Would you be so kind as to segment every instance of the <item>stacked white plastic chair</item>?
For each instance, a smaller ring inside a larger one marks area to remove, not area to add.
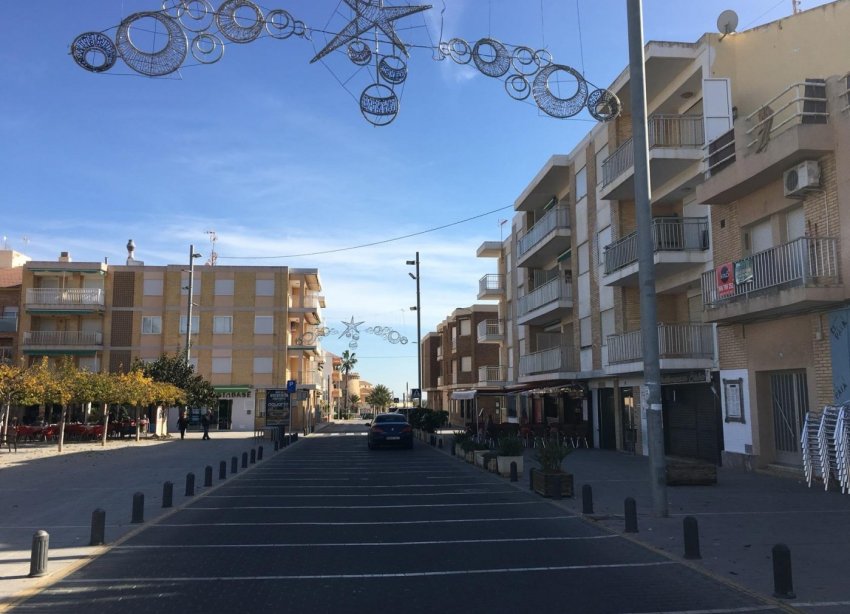
[[[822,469],[820,444],[818,437],[821,421],[821,413],[810,411],[806,413],[801,440],[801,444],[803,467],[804,472],[808,486],[811,487],[813,481],[823,476]]]
[[[825,490],[829,489],[831,479],[839,480],[835,441],[835,432],[839,410],[839,407],[833,406],[825,406],[823,412],[820,427],[818,431],[818,438],[820,453],[821,467]]]
[[[838,471],[838,478],[841,488],[842,493],[846,493],[850,492],[850,407],[846,404],[841,406],[838,413],[834,437],[835,443],[836,460]]]

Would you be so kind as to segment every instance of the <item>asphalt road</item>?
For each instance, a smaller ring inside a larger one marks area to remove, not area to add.
[[[166,612],[260,612],[270,608],[290,612],[521,612],[634,613],[638,612],[715,613],[784,611],[777,607],[599,527],[499,477],[481,471],[417,442],[414,450],[367,450],[360,425],[339,425],[303,440],[121,541],[91,563],[14,608],[14,612],[62,612],[92,610],[100,614]]]

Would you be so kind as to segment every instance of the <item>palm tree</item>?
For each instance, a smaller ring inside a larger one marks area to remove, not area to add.
[[[343,409],[346,414],[348,410],[348,383],[349,373],[357,362],[356,354],[347,350],[345,350],[342,355],[342,360],[340,365],[340,369],[343,374],[343,382],[344,386],[343,391]]]

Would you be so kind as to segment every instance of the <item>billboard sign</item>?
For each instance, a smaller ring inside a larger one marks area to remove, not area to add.
[[[283,425],[288,426],[290,422],[290,395],[285,389],[270,389],[266,391],[266,425]]]

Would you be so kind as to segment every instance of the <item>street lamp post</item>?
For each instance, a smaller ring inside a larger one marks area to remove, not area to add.
[[[415,260],[410,260],[406,261],[406,265],[415,265],[415,274],[408,273],[416,282],[416,306],[410,308],[417,312],[417,383],[419,393],[417,400],[417,407],[421,408],[422,402],[422,367],[421,363],[422,359],[421,336],[421,314],[420,291],[420,281],[419,252],[417,251],[415,255]]]
[[[188,291],[187,304],[187,315],[185,345],[185,360],[187,365],[189,364],[191,351],[191,327],[193,308],[194,267],[194,260],[201,257],[203,255],[195,252],[194,245],[190,245],[189,254],[189,274],[187,290]]]

